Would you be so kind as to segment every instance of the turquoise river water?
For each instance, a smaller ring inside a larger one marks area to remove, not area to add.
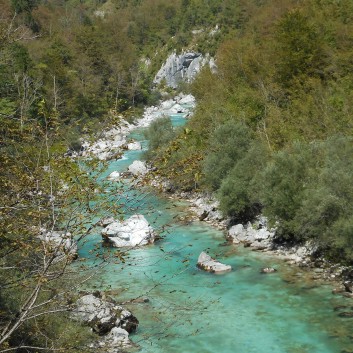
[[[334,308],[340,305],[351,307],[353,303],[350,299],[334,296],[330,285],[313,281],[302,269],[292,268],[275,258],[233,245],[224,246],[224,233],[202,222],[188,222],[183,220],[187,215],[187,208],[185,203],[169,199],[147,189],[127,188],[123,194],[116,194],[107,188],[107,195],[114,201],[125,204],[126,217],[135,213],[143,214],[156,229],[163,230],[164,239],[144,248],[131,251],[124,264],[112,262],[103,269],[90,285],[95,289],[108,290],[121,302],[143,295],[149,298],[149,303],[130,304],[126,306],[139,318],[140,325],[137,333],[130,336],[141,348],[140,352],[167,353],[330,353],[353,352],[352,319],[339,318]],[[227,274],[217,275],[204,272],[195,267],[200,251],[205,251],[222,262],[231,265],[233,270]],[[102,181],[113,171],[123,171],[135,160],[141,158],[142,151],[127,151],[121,160],[111,162],[105,172],[97,180]],[[80,256],[86,258],[86,265],[94,267],[97,261],[91,250],[98,247],[102,251],[108,251],[100,247],[102,237],[96,233],[81,245]],[[273,266],[279,269],[277,273],[265,275],[259,273],[260,267]],[[175,114],[172,118],[174,125],[182,125],[185,119]],[[143,137],[141,130],[135,130],[130,136],[141,141]],[[145,148],[148,142],[142,141]]]

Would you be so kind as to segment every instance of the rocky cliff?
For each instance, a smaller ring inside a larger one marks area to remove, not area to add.
[[[204,57],[201,53],[189,52],[183,52],[178,55],[174,51],[167,59],[158,72],[155,77],[153,83],[157,85],[161,83],[164,79],[168,87],[176,88],[180,82],[191,82],[196,76],[204,65],[208,64],[212,70],[216,70],[216,66],[213,58],[207,53]]]

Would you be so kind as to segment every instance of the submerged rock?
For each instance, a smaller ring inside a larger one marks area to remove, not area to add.
[[[260,271],[260,273],[266,274],[270,273],[274,273],[277,272],[277,269],[270,267],[264,267],[266,268],[262,268]]]
[[[339,317],[346,318],[353,318],[353,312],[342,312],[338,314]]]
[[[102,230],[102,235],[105,240],[111,245],[115,247],[133,247],[145,245],[149,244],[154,242],[155,234],[153,229],[143,215],[133,215],[128,219],[122,222],[117,221],[110,223],[107,227]]]
[[[198,259],[197,266],[202,269],[209,272],[216,273],[222,273],[230,271],[232,269],[230,265],[226,265],[219,262],[213,259],[209,255],[204,252],[201,252]]]

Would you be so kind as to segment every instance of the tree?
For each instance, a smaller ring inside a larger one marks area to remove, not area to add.
[[[286,14],[279,22],[276,34],[279,46],[278,57],[278,74],[280,82],[285,86],[289,85],[295,77],[306,76],[315,76],[322,75],[322,70],[325,57],[321,37],[316,28],[300,10],[294,9]]]
[[[229,120],[215,130],[210,138],[209,145],[209,149],[206,158],[205,158],[203,171],[205,176],[205,180],[212,190],[217,190],[220,186],[223,180],[233,168],[250,146],[251,137],[251,133],[247,126],[241,123]]]

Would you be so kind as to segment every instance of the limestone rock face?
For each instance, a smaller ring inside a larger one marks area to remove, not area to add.
[[[214,69],[214,62],[208,53],[205,57],[201,53],[189,52],[182,52],[179,56],[174,51],[168,58],[156,75],[153,82],[155,84],[159,84],[163,80],[165,80],[167,85],[173,88],[177,88],[179,83],[183,81],[186,82],[191,82],[196,76],[204,65],[209,64],[211,69]]]
[[[206,271],[216,273],[222,273],[230,271],[232,269],[230,265],[226,265],[219,262],[213,259],[209,255],[204,252],[202,252],[199,256],[197,264],[199,268],[200,268]]]
[[[143,215],[133,215],[128,219],[123,222],[116,221],[111,223],[105,228],[102,231],[102,235],[105,240],[111,245],[115,247],[133,247],[145,245],[149,244],[154,242],[155,233],[153,229]]]
[[[134,175],[135,176],[143,175],[147,173],[148,171],[148,170],[145,163],[141,161],[137,160],[136,160],[128,167],[128,171]]]

